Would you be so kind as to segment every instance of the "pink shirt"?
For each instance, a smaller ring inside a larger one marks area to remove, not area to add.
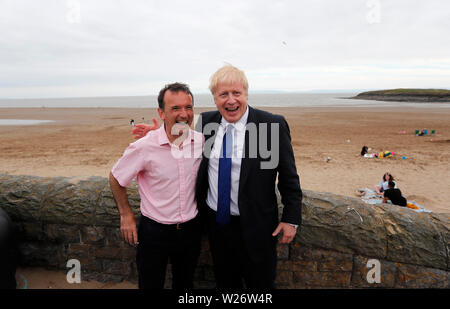
[[[188,136],[180,148],[169,142],[163,125],[159,129],[150,132],[144,137],[129,145],[122,156],[112,169],[112,173],[122,187],[127,187],[136,175],[141,201],[140,208],[142,215],[164,224],[172,224],[185,222],[194,218],[198,212],[195,200],[195,183],[202,156],[204,138],[202,134],[190,129]]]

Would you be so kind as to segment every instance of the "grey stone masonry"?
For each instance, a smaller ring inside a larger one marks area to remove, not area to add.
[[[355,198],[304,190],[302,210],[302,223],[293,242],[288,245],[279,244],[277,251],[278,261],[276,285],[281,288],[450,288],[449,255],[450,249],[449,214],[418,213],[406,208],[389,205],[368,205]],[[120,231],[120,218],[106,177],[93,177],[82,179],[61,177],[47,178],[32,176],[17,176],[0,174],[0,206],[14,221],[19,235],[20,263],[24,266],[37,266],[67,271],[66,262],[71,259],[79,259],[82,270],[82,279],[118,282],[124,280],[138,282],[135,259],[136,249],[124,243]],[[208,242],[205,234],[195,278],[195,288],[214,288],[214,275]],[[139,205],[140,201],[137,186],[134,182],[127,190],[131,206],[138,223],[140,218]],[[170,264],[165,287],[171,287]],[[279,202],[280,216],[283,205]]]

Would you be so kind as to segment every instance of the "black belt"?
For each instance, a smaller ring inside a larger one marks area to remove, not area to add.
[[[231,215],[230,213],[230,223],[239,223],[240,217],[239,215]],[[216,214],[218,213],[207,205],[207,207],[206,207],[209,211],[209,216],[212,217],[216,218]]]
[[[172,229],[181,230],[193,225],[198,224],[198,216],[188,221],[180,223],[172,224],[166,224],[160,223],[147,217],[143,215],[141,215],[141,220],[143,220],[153,225],[156,225],[163,228],[168,229]]]

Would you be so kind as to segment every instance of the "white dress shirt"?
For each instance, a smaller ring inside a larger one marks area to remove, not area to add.
[[[209,187],[206,201],[209,207],[215,211],[217,211],[218,194],[218,177],[219,159],[221,155],[223,137],[225,133],[225,129],[232,133],[233,138],[232,141],[233,148],[232,153],[231,178],[230,215],[237,216],[239,215],[238,200],[238,195],[240,174],[242,157],[243,157],[246,128],[249,110],[247,105],[245,114],[235,123],[230,123],[223,117],[217,132],[209,161],[208,172],[208,177]]]

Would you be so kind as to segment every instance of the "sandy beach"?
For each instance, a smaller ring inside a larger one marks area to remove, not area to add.
[[[380,181],[383,174],[388,171],[392,173],[405,197],[434,212],[450,212],[450,192],[448,185],[450,174],[450,109],[435,107],[403,108],[400,103],[398,107],[367,107],[269,108],[265,109],[285,116],[290,126],[297,166],[302,188],[315,191],[354,196],[357,189],[365,187],[372,188]],[[32,119],[55,120],[55,122],[30,126],[0,126],[0,173],[21,175],[84,177],[93,176],[107,176],[114,163],[118,160],[129,143],[133,142],[129,120],[134,119],[138,124],[144,116],[147,123],[157,116],[156,109],[92,108],[58,108],[12,109],[1,109],[1,119]],[[371,148],[370,154],[387,150],[395,152],[394,157],[385,159],[364,158],[359,155],[364,144]],[[415,136],[414,131],[425,128],[437,131],[434,136]],[[203,112],[206,108],[197,108],[196,113]]]
[[[355,193],[358,188],[372,188],[380,181],[383,174],[388,171],[392,173],[405,197],[434,212],[450,213],[450,192],[448,182],[450,175],[450,109],[437,107],[403,107],[400,103],[398,107],[352,107],[264,108],[269,111],[284,115],[289,123],[300,181],[303,189],[356,197]],[[144,116],[146,122],[150,122],[152,117],[157,117],[156,109],[90,108],[56,108],[16,109],[6,108],[0,110],[2,119],[33,119],[52,120],[56,122],[29,126],[0,126],[0,173],[20,175],[61,176],[85,178],[93,175],[106,177],[127,146],[134,141],[129,123],[133,118],[138,124]],[[29,288],[72,288],[65,280],[65,273],[29,268],[17,270],[28,280]],[[381,159],[360,157],[360,152],[363,145],[370,147],[369,154],[388,150],[396,153],[392,158]],[[137,288],[133,283],[105,284],[97,282],[85,282],[79,288]],[[437,131],[433,136],[415,136],[414,131],[424,129]],[[197,108],[196,113],[211,109]]]

